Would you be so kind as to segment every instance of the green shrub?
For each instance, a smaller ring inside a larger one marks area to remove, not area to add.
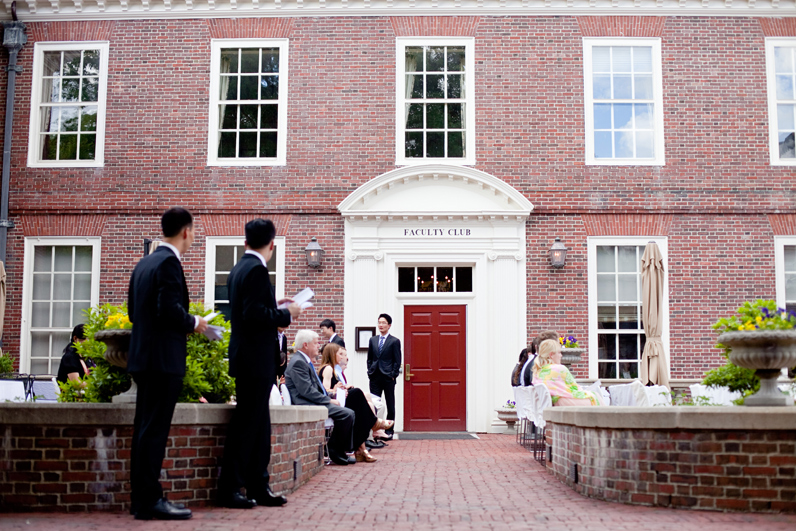
[[[14,368],[13,364],[13,360],[10,355],[4,353],[0,353],[0,374],[12,373]]]
[[[95,340],[93,335],[98,331],[110,328],[129,328],[122,317],[127,315],[126,305],[116,306],[106,304],[86,310],[85,335],[87,339],[76,346],[77,351],[85,358],[93,360],[97,364],[84,379],[86,386],[81,396],[78,385],[61,385],[62,392],[58,401],[70,402],[83,400],[87,402],[110,402],[112,397],[128,390],[131,384],[131,376],[123,369],[112,365],[106,361],[103,355],[106,349],[105,343]],[[229,324],[221,314],[211,320],[211,324],[225,327],[222,341],[212,341],[200,334],[192,334],[188,335],[186,370],[179,402],[197,402],[203,397],[209,402],[223,403],[228,401],[234,392],[234,380],[228,375],[228,363],[226,359],[229,341]],[[190,308],[190,313],[203,316],[211,313],[200,303],[193,303]]]

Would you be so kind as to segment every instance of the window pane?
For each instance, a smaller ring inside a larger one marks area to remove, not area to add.
[[[260,98],[264,100],[276,100],[279,96],[279,76],[263,76],[261,82],[261,93]]]
[[[595,74],[593,77],[593,97],[596,99],[611,99],[611,76],[608,74]]]
[[[635,115],[635,127],[638,129],[653,129],[653,104],[636,104],[633,106]]]
[[[71,318],[71,303],[67,302],[53,302],[53,318],[52,327],[72,327]]]
[[[220,71],[223,73],[239,73],[238,63],[239,49],[222,49],[220,53],[221,61],[221,67]]]
[[[618,334],[619,344],[619,359],[625,360],[630,359],[640,359],[640,353],[638,349],[638,336],[635,334]]]
[[[55,246],[54,269],[55,271],[64,272],[72,272],[72,258],[73,248],[70,246]]]
[[[61,68],[61,62],[62,52],[60,51],[43,52],[43,76],[56,76],[60,74]]]
[[[445,58],[444,47],[428,47],[426,55],[426,71],[440,71],[444,70],[445,62]]]
[[[653,99],[653,92],[652,75],[635,75],[635,90],[634,99]]]
[[[90,301],[82,301],[80,302],[74,302],[73,307],[72,324],[69,326],[73,326],[77,324],[84,323],[86,320],[86,312],[90,307]]]
[[[437,267],[437,279],[436,292],[453,292],[453,267]]]
[[[612,129],[612,117],[611,113],[612,109],[612,104],[594,104],[594,125],[595,129]]]
[[[62,132],[74,132],[78,130],[78,115],[79,107],[62,107],[60,110],[60,126],[59,130]]]
[[[794,69],[792,55],[793,48],[789,47],[774,47],[775,63],[775,73],[793,73]]]
[[[654,141],[652,132],[641,131],[636,133],[636,158],[654,158]]]
[[[616,280],[614,275],[598,275],[597,278],[598,301],[603,302],[612,302],[616,301]]]
[[[258,87],[259,83],[258,76],[240,76],[240,100],[254,100],[258,99],[258,93],[259,95]]]
[[[629,363],[625,362],[619,364],[619,369],[620,373],[619,377],[625,379],[634,379],[638,378],[638,363]]]
[[[794,133],[781,133],[778,135],[779,141],[780,158],[792,158],[796,157],[796,143],[794,140]]]
[[[277,140],[278,132],[264,132],[260,134],[260,157],[267,158],[275,158],[277,155]]]
[[[72,293],[71,280],[72,282],[72,275],[67,273],[68,274],[57,274],[53,275],[53,300],[70,300]]]
[[[221,105],[220,108],[220,119],[221,129],[237,129],[238,120],[237,116],[238,110],[239,105]]]
[[[427,112],[426,119],[426,128],[431,129],[443,129],[445,126],[445,104],[428,104],[426,107]]]
[[[455,286],[457,292],[472,292],[472,267],[457,267],[456,270]]]
[[[612,133],[609,131],[597,131],[594,133],[595,147],[595,152],[594,154],[595,158],[610,158],[613,156],[612,151]]]
[[[614,129],[629,129],[633,128],[632,113],[632,104],[614,104],[613,107]]]
[[[31,332],[31,357],[48,357],[51,351],[50,346],[50,338],[51,334],[48,332]]]
[[[98,101],[99,79],[97,78],[83,78],[81,84],[81,94],[80,101],[85,102],[94,102]]]
[[[426,98],[433,99],[440,99],[445,97],[445,90],[444,75],[427,75],[426,78],[427,89]]]
[[[234,264],[234,246],[218,245],[216,248],[215,270],[229,272],[232,268]]]
[[[448,116],[448,128],[452,129],[456,129],[463,128],[463,104],[447,104]]]
[[[414,267],[398,267],[398,292],[415,292],[415,271]]]
[[[616,334],[598,334],[598,360],[612,360],[616,359]]]
[[[785,292],[786,302],[796,301],[796,274],[790,273],[785,275]]]
[[[221,76],[220,81],[220,100],[238,100],[238,76]]]
[[[239,125],[240,129],[253,129],[257,127],[258,119],[258,105],[240,105],[240,116]]]
[[[423,132],[407,132],[405,135],[405,156],[410,158],[423,157]]]
[[[61,79],[61,102],[75,102],[80,101],[80,79]]]
[[[263,129],[276,129],[278,126],[278,105],[261,105],[260,108],[261,115],[260,128]]]
[[[776,75],[776,91],[777,99],[787,99],[789,100],[794,98],[794,94],[793,75]]]
[[[612,272],[616,271],[615,258],[615,254],[616,246],[598,246],[596,250],[597,260],[597,272]]]
[[[450,75],[446,78],[448,79],[447,92],[447,97],[450,98],[457,99],[462,97],[462,75]]]
[[[794,105],[790,104],[777,104],[777,115],[778,127],[780,131],[785,130],[794,130]]]
[[[592,68],[593,72],[607,73],[611,71],[611,48],[607,46],[594,46],[592,49]]]
[[[76,76],[80,74],[81,58],[82,54],[81,51],[63,51],[63,76]]]
[[[448,135],[448,152],[447,156],[450,158],[463,158],[465,155],[465,142],[464,133],[460,132],[450,132]]]
[[[423,113],[424,105],[420,104],[407,104],[406,129],[423,129]]]
[[[639,315],[640,307],[638,306],[618,306],[619,322],[619,329],[639,329],[640,327]]]
[[[58,143],[59,154],[58,158],[61,160],[77,160],[77,135],[61,135],[59,138],[59,145]]]
[[[631,47],[619,46],[615,46],[611,47],[612,55],[612,72],[631,72]]]
[[[417,292],[433,292],[434,288],[434,267],[417,267]]]
[[[219,151],[218,156],[221,158],[234,158],[236,153],[236,141],[237,137],[236,133],[229,133],[223,132],[220,134]]]
[[[441,132],[429,132],[427,135],[427,144],[426,157],[440,158],[445,156],[445,150],[444,146],[445,138],[445,134]]]
[[[637,246],[618,246],[618,272],[636,272],[640,271],[640,257],[637,253]]]
[[[255,48],[253,49],[241,49],[241,73],[256,73],[260,71],[260,50]]]
[[[652,48],[648,46],[643,47],[633,47],[633,68],[635,72],[652,72]]]
[[[81,134],[79,141],[80,142],[79,149],[79,160],[92,160],[95,158],[96,142],[96,134]]]
[[[424,75],[407,75],[407,87],[409,87],[409,99],[422,99],[424,96]]]
[[[226,283],[226,279],[227,275],[220,275],[216,277],[224,277],[224,283],[215,285],[214,294],[214,299],[216,302],[229,300],[228,288]]]
[[[279,73],[279,48],[264,48],[262,51],[261,72],[266,73]]]
[[[628,74],[623,74],[619,75],[615,74],[613,77],[613,99],[632,99],[632,88],[631,81],[632,77]]]
[[[447,48],[447,71],[463,71],[465,62],[465,48],[462,46],[452,46]]]
[[[51,294],[51,274],[33,274],[33,289],[32,296],[33,300],[50,300]]]
[[[74,294],[73,296],[74,300],[90,300],[91,296],[91,274],[76,274],[74,277]]]
[[[34,272],[47,272],[51,271],[52,261],[52,254],[53,248],[50,246],[36,246],[34,249]]]
[[[97,107],[90,106],[86,106],[81,109],[80,126],[80,131],[96,131],[97,127],[97,114],[98,110]]]
[[[612,305],[610,306],[598,305],[598,318],[597,327],[600,329],[616,329],[616,307]]]
[[[99,74],[100,50],[87,50],[83,52],[83,66],[82,75],[87,76],[95,76]]]
[[[423,47],[407,47],[405,50],[405,72],[423,72]],[[421,75],[416,77],[422,77]]]
[[[601,379],[616,379],[616,363],[598,363],[598,377]]]
[[[238,157],[255,157],[257,154],[257,133],[240,133],[239,138],[239,148]]]
[[[615,132],[614,135],[615,157],[620,158],[633,158],[634,154],[634,148],[633,144],[634,136],[632,132]]]
[[[785,271],[796,272],[796,245],[785,245],[784,248],[784,265]]]

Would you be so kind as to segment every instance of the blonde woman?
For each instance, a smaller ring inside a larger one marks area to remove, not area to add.
[[[543,341],[539,346],[539,351],[533,367],[533,385],[542,383],[549,389],[554,406],[580,406],[603,405],[601,398],[594,393],[580,388],[567,368],[561,364],[561,346],[557,340],[548,339]]]

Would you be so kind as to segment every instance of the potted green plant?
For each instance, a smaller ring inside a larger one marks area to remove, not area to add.
[[[518,420],[516,405],[516,401],[508,400],[505,405],[496,409],[499,420],[506,422],[507,426],[507,433],[514,433],[515,425]]]
[[[577,340],[574,336],[570,335],[568,336],[563,336],[559,337],[559,342],[561,345],[561,350],[562,356],[561,363],[571,369],[571,365],[580,361],[585,350],[585,349],[579,347]]]
[[[777,389],[777,377],[781,374],[781,369],[793,367],[796,363],[796,312],[777,307],[776,301],[759,299],[753,302],[746,301],[738,310],[738,314],[720,320],[712,327],[720,333],[717,348],[722,348],[733,366],[754,371],[754,375],[760,380],[760,390],[744,399],[744,406],[777,406],[792,405],[792,399]]]

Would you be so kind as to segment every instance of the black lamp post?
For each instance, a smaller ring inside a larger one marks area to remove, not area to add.
[[[317,242],[316,237],[312,237],[310,242],[305,249],[307,260],[308,266],[315,269],[319,268],[323,256],[325,252]]]
[[[566,259],[567,249],[561,241],[560,238],[556,237],[554,243],[549,251],[551,266],[554,268],[559,269],[564,267]]]

